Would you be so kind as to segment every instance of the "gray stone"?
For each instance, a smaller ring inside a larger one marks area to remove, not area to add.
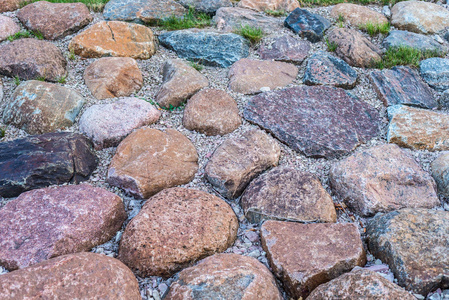
[[[252,27],[261,28],[265,33],[283,29],[282,28],[282,22],[278,18],[270,17],[262,13],[253,11],[254,10],[249,9],[233,7],[223,7],[218,9],[214,17],[213,16],[213,21],[216,25],[218,29],[224,31],[231,32],[244,26],[248,26]]]
[[[110,0],[105,6],[103,12],[103,16],[105,20],[118,21],[136,21],[140,19],[136,16],[138,12],[149,3],[154,2],[151,0]]]
[[[281,35],[283,36],[274,39],[267,43],[260,45],[258,52],[261,59],[282,61],[286,62],[295,63],[301,63],[308,56],[311,49],[310,42],[301,40],[297,38],[292,37],[288,35]]]
[[[285,26],[301,36],[306,38],[311,42],[315,43],[321,40],[325,31],[330,27],[330,21],[318,15],[310,13],[309,11],[304,9],[297,8],[291,12],[284,22]]]
[[[184,15],[189,11],[177,2],[173,0],[166,0],[162,1],[158,0],[148,0],[145,4],[137,13],[137,17],[144,22],[152,24],[157,23],[157,22],[174,16],[181,19]]]
[[[1,77],[0,80],[0,102],[3,98],[4,93],[3,90],[3,85]]]
[[[442,93],[441,94],[439,101],[439,105],[443,108],[449,108],[449,89],[447,90],[446,90]],[[1,100],[1,96],[0,98]]]
[[[219,8],[232,6],[232,2],[229,0],[178,0],[179,2],[187,8],[192,7],[197,11],[202,12],[209,14],[212,14],[216,12]]]
[[[392,47],[399,47],[403,46],[419,50],[423,52],[428,51],[436,52],[438,54],[445,54],[448,50],[447,45],[441,43],[431,36],[428,36],[411,32],[399,30],[392,30],[387,37],[383,40],[383,46],[388,49]]]
[[[432,175],[437,185],[439,193],[440,193],[446,197],[449,197],[449,153],[442,153],[433,161],[431,165]]]
[[[420,62],[420,72],[423,79],[432,87],[439,91],[443,91],[449,88],[449,59],[440,58],[436,56],[435,58],[431,58],[424,60]]]

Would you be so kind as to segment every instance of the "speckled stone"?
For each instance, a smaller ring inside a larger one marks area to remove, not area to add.
[[[231,0],[178,0],[181,4],[187,8],[192,7],[197,11],[202,12],[209,14],[214,14],[219,8],[224,7],[228,7],[232,6],[232,4]]]
[[[154,24],[160,21],[174,16],[180,18],[184,16],[188,11],[184,6],[173,0],[166,0],[162,1],[158,0],[146,0],[145,4],[137,12],[136,16],[141,20],[146,23]]]
[[[273,31],[282,29],[282,21],[277,18],[271,17],[259,12],[254,11],[254,10],[236,7],[223,7],[218,9],[215,15],[212,20],[216,25],[219,30],[228,32],[232,32],[244,26],[256,27],[261,29],[265,33],[273,32]]]
[[[6,16],[0,15],[0,42],[7,39],[10,36],[15,34],[20,31],[20,27],[17,23],[16,24],[12,18]]]
[[[349,3],[341,3],[334,6],[331,11],[331,16],[336,19],[342,16],[344,19],[344,21],[356,26],[362,26],[369,23],[375,25],[383,25],[388,23],[388,19],[384,15],[365,6]]]
[[[330,27],[330,21],[319,15],[310,13],[309,11],[304,9],[297,8],[291,12],[284,22],[285,26],[301,36],[306,38],[313,43],[315,43],[321,40],[323,36],[325,31]]]
[[[426,82],[432,87],[441,92],[442,91],[449,89],[449,59],[440,58],[436,56],[435,58],[431,58],[424,60],[420,61],[420,73],[425,82]]]
[[[25,3],[27,1],[23,0],[0,0],[0,13],[4,12],[13,11],[19,9],[21,5]]]
[[[259,48],[258,52],[261,59],[282,61],[286,62],[295,63],[300,63],[304,61],[309,54],[311,49],[310,42],[301,40],[293,37],[289,35],[283,35],[263,44]]]
[[[299,2],[295,0],[240,0],[237,5],[240,7],[251,9],[258,11],[264,12],[268,10],[277,11],[284,11],[289,12],[295,9],[300,7]]]
[[[438,189],[438,191],[446,197],[449,197],[449,153],[442,153],[433,161],[431,165],[432,175],[436,182]]]
[[[423,52],[430,51],[436,52],[440,54],[445,54],[448,50],[447,45],[439,42],[433,37],[406,31],[398,30],[392,30],[387,37],[383,40],[383,46],[388,49],[392,47],[408,47],[412,48],[417,49]]]

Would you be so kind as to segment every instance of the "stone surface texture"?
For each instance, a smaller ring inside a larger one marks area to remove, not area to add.
[[[189,10],[177,2],[172,0],[166,0],[162,1],[156,0],[147,0],[145,4],[137,11],[136,16],[141,20],[146,23],[152,24],[159,21],[169,18],[173,16],[180,18],[184,16]]]
[[[19,9],[22,4],[26,2],[23,0],[0,0],[0,13],[11,11],[13,11]]]
[[[311,47],[309,42],[298,39],[288,35],[283,35],[276,38],[267,43],[260,45],[258,52],[261,59],[282,61],[286,62],[295,63],[300,63],[304,61],[309,54]]]
[[[424,80],[426,82],[432,87],[441,92],[449,89],[449,59],[439,58],[440,57],[435,57],[420,61],[420,72],[421,76]]]
[[[7,39],[10,36],[15,34],[20,31],[20,26],[14,22],[15,21],[11,18],[6,16],[0,15],[0,42]],[[1,12],[1,7],[0,10]]]
[[[310,42],[315,43],[321,40],[323,36],[325,31],[330,27],[330,21],[321,16],[316,14],[310,13],[308,10],[297,8],[291,12],[285,20],[284,23],[285,26],[302,37],[307,38]]]
[[[445,197],[449,197],[449,153],[442,153],[432,162],[431,167],[432,175],[437,185],[439,193],[443,194]]]
[[[417,49],[423,52],[436,52],[440,54],[445,54],[448,50],[447,43],[442,43],[436,39],[432,36],[429,36],[401,30],[391,30],[389,34],[384,40],[382,44],[386,49],[400,47],[408,47],[412,48]]]
[[[295,9],[300,7],[299,2],[294,0],[242,0],[238,2],[238,6],[241,7],[251,9],[258,11],[264,12],[268,10],[275,11],[283,11],[290,12]]]
[[[219,8],[224,7],[228,7],[232,6],[232,4],[231,0],[179,0],[180,3],[187,8],[192,7],[197,11],[202,12],[209,14],[212,14],[216,12]]]
[[[342,16],[346,22],[356,26],[361,26],[365,25],[369,23],[375,25],[383,25],[388,23],[388,19],[384,15],[369,8],[364,6],[350,3],[341,3],[334,6],[331,11],[331,16],[336,19],[340,16]]]
[[[278,30],[282,30],[282,22],[278,18],[270,17],[265,14],[249,9],[234,7],[223,7],[218,9],[214,17],[213,16],[213,21],[216,25],[219,30],[223,31],[232,32],[240,28],[245,26],[256,27],[261,28],[265,33],[272,32],[277,29]]]

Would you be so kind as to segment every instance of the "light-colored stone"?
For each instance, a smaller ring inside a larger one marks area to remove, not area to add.
[[[264,33],[268,33],[273,31],[282,29],[282,21],[276,18],[268,16],[262,13],[249,9],[234,7],[223,7],[218,9],[214,17],[213,16],[213,21],[216,25],[218,29],[223,31],[232,32],[239,29],[243,26],[248,26],[262,29]]]
[[[283,11],[290,12],[299,7],[300,7],[299,2],[295,0],[241,0],[237,3],[239,7],[247,8],[263,12],[268,10],[275,11]]]
[[[16,24],[12,18],[6,16],[0,15],[0,42],[6,39],[10,36],[15,34],[20,31],[20,28],[18,24]]]
[[[180,18],[184,16],[188,11],[184,6],[173,0],[166,0],[162,1],[158,0],[147,0],[143,6],[137,11],[136,16],[141,20],[146,23],[153,24],[154,23],[174,16]]]
[[[388,19],[384,15],[369,8],[364,6],[350,3],[341,3],[334,6],[331,11],[331,15],[333,18],[337,18],[341,15],[347,23],[348,22],[356,26],[362,26],[368,24],[379,25],[383,25],[388,23]]]
[[[433,161],[431,165],[432,175],[436,182],[438,189],[438,191],[446,197],[449,197],[449,153],[446,152],[441,154]]]
[[[3,90],[3,85],[1,77],[0,80],[0,102],[3,98],[4,93]]]

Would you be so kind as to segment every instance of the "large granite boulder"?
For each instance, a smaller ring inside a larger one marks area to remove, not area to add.
[[[284,22],[285,26],[301,36],[307,38],[310,42],[315,43],[321,40],[323,36],[325,31],[330,27],[330,21],[319,15],[311,13],[308,10],[297,8],[291,12]]]
[[[349,3],[341,3],[334,6],[331,11],[331,16],[336,19],[342,16],[346,22],[356,26],[363,26],[367,24],[380,25],[384,25],[388,23],[388,19],[384,15],[369,8],[365,6]]]

